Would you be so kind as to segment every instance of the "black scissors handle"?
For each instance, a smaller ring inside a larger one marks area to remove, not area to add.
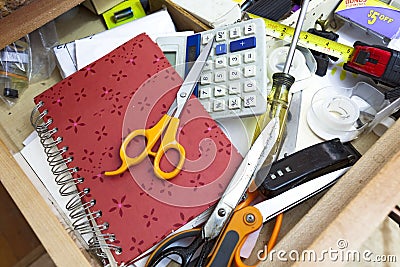
[[[197,267],[204,266],[206,260],[214,242],[211,242],[202,238],[202,228],[195,228],[189,230],[183,231],[171,236],[162,242],[150,256],[146,264],[146,267],[155,267],[165,258],[171,255],[177,255],[181,260],[181,267]],[[174,243],[189,238],[195,238],[188,246],[170,246]],[[199,257],[193,260],[193,256],[202,246]]]

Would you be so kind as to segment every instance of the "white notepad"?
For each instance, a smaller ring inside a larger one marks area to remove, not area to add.
[[[62,79],[68,76],[94,61],[105,55],[114,49],[141,33],[145,32],[155,41],[157,37],[176,32],[174,24],[169,14],[166,10],[163,10],[122,25],[112,29],[104,31],[94,35],[65,44],[59,45],[53,48]],[[153,26],[157,23],[157,27]]]

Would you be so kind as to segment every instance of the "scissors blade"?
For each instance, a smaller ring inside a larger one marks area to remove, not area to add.
[[[168,112],[169,116],[176,107],[176,111],[173,117],[179,117],[182,111],[185,104],[188,100],[192,94],[196,86],[198,80],[209,55],[213,46],[214,40],[214,36],[202,50],[192,67],[186,77],[183,83],[178,91],[176,96],[176,100]]]
[[[300,115],[301,107],[302,91],[297,91],[299,92],[293,93],[289,106],[289,110],[288,111],[290,115],[286,122],[286,135],[283,141],[283,143],[278,156],[278,160],[282,158],[295,152]],[[254,175],[253,182],[249,189],[250,192],[257,190],[264,180],[270,171],[273,162],[266,163],[264,161],[259,169]]]
[[[293,93],[291,99],[289,109],[289,115],[286,124],[286,136],[283,142],[278,158],[278,160],[295,152],[298,132],[301,108],[302,96],[302,91],[298,91]]]
[[[342,176],[350,167],[346,167],[335,171],[316,178],[305,183],[297,186],[274,197],[254,205],[261,213],[263,217],[263,221],[265,222],[273,218],[279,214],[282,213],[308,199],[334,184],[338,178]]]
[[[252,206],[257,209],[261,214],[263,222],[267,222],[275,217],[279,214],[284,212],[290,209],[328,188],[336,182],[350,167],[346,167],[315,178],[309,181],[296,186],[280,194],[256,204]],[[255,238],[247,238],[244,242],[242,248],[246,248],[246,251],[251,251],[255,246],[256,237],[259,233],[255,233]]]
[[[279,118],[273,118],[263,130],[253,144],[240,165],[210,217],[203,228],[203,238],[210,239],[217,237],[229,219],[233,211],[242,198],[244,194],[249,186],[254,173],[261,166],[259,162],[263,162],[270,152],[275,144],[279,134]]]

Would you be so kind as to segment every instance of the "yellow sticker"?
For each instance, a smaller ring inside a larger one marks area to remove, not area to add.
[[[108,29],[111,29],[118,26],[137,19],[145,16],[146,14],[139,0],[128,0],[119,4],[107,11],[102,14],[104,20]]]

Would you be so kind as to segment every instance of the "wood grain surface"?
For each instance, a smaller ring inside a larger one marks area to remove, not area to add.
[[[82,0],[71,0],[67,1],[49,0],[35,0],[27,5],[21,7],[9,15],[1,19],[0,20],[0,49],[24,36],[69,10],[84,1]]]

